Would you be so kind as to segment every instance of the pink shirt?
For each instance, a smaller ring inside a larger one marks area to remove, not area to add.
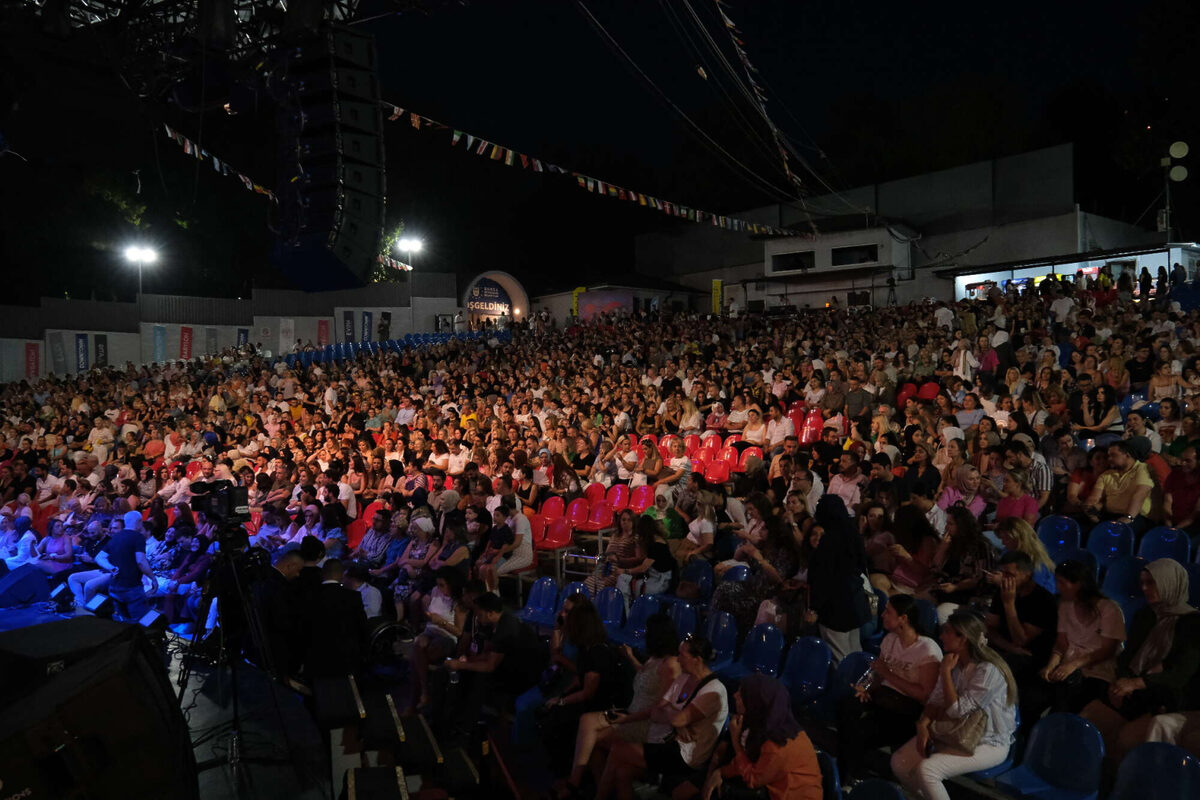
[[[1018,497],[1004,497],[997,503],[996,519],[999,520],[1008,517],[1018,517],[1028,520],[1031,516],[1036,518],[1038,511],[1037,501],[1032,495],[1023,495]]]

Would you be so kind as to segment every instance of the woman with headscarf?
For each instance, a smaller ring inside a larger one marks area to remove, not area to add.
[[[985,499],[980,493],[982,479],[979,471],[976,467],[969,464],[965,464],[957,468],[952,478],[943,488],[937,502],[939,507],[946,510],[957,505],[964,507],[977,519],[981,518],[987,505]]]
[[[1148,604],[1136,612],[1129,624],[1126,646],[1117,659],[1116,678],[1108,688],[1107,697],[1088,704],[1080,714],[1096,725],[1105,738],[1107,752],[1118,760],[1139,744],[1146,741],[1155,716],[1195,708],[1200,696],[1200,612],[1189,604],[1189,577],[1184,567],[1172,559],[1163,558],[1149,563],[1141,572],[1141,587]]]
[[[863,541],[841,498],[835,495],[825,495],[818,502],[814,518],[823,533],[810,561],[808,573],[809,580],[811,609],[816,613],[822,636],[830,646],[836,661],[862,649],[858,629],[872,616],[862,576],[868,574],[868,563]]]
[[[770,800],[819,800],[822,796],[822,775],[814,746],[792,714],[790,697],[785,687],[777,679],[759,674],[751,674],[743,680],[734,695],[735,711],[729,718],[730,739],[734,754],[733,761],[709,774],[702,795],[706,800],[724,797],[728,785],[736,781],[751,789],[766,788]]]

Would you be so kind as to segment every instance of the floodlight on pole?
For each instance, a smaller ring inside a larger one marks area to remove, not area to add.
[[[411,267],[413,256],[423,250],[423,241],[418,238],[402,238],[397,241],[396,248],[407,256]]]
[[[131,246],[125,249],[124,253],[125,259],[136,265],[138,270],[138,291],[139,297],[142,293],[143,271],[145,265],[155,263],[159,257],[157,253],[154,249],[147,247]]]

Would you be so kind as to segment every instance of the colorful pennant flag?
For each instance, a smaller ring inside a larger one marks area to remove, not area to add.
[[[168,138],[180,146],[184,153],[202,161],[206,158],[210,158],[215,172],[223,175],[236,175],[241,181],[247,190],[264,195],[276,203],[277,199],[273,192],[251,181],[248,177],[234,169],[225,161],[207,151],[166,124],[163,125]]]

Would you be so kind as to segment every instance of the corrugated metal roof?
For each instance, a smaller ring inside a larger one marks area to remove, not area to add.
[[[140,298],[140,320],[146,322],[161,322],[184,321],[200,325],[250,325],[254,315],[252,300],[239,299],[143,294]]]

